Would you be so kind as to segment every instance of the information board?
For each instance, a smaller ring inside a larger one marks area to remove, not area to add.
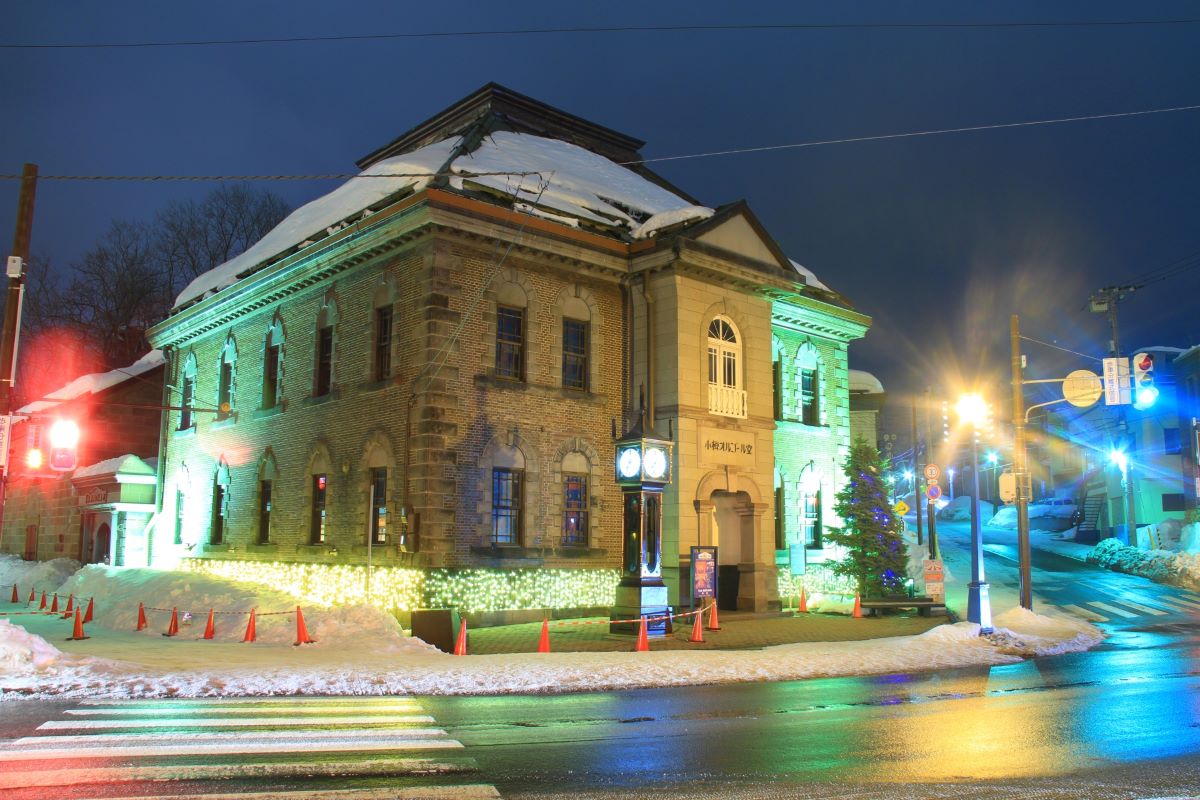
[[[692,546],[691,550],[692,598],[717,598],[717,547],[701,546]]]

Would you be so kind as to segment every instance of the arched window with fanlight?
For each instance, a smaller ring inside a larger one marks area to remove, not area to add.
[[[797,356],[797,364],[800,389],[799,404],[800,420],[804,425],[819,426],[823,424],[821,394],[823,386],[821,372],[822,363],[819,352],[811,342],[807,342],[800,347]]]
[[[710,413],[733,417],[746,418],[746,393],[743,387],[743,370],[742,347],[735,325],[727,318],[717,315],[708,326],[707,347],[707,369]]]

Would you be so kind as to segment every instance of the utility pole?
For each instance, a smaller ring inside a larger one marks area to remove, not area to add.
[[[920,497],[921,491],[920,487],[922,474],[920,463],[919,447],[920,443],[918,437],[916,406],[914,402],[911,408],[911,429],[913,453],[912,462],[914,497],[914,506],[916,517],[916,540],[918,545],[923,544],[922,514]]]
[[[1118,302],[1136,291],[1141,286],[1131,285],[1104,287],[1096,291],[1089,299],[1090,310],[1095,313],[1106,313],[1110,324],[1110,355],[1115,358],[1120,357],[1119,334],[1117,308]],[[1133,469],[1135,461],[1133,450],[1133,439],[1129,431],[1126,406],[1122,405],[1120,409],[1118,426],[1121,433],[1125,450],[1127,467],[1124,471],[1127,541],[1130,546],[1137,547],[1135,498]]]
[[[1023,392],[1023,382],[1018,315],[1011,315],[1010,323],[1011,359],[1013,398],[1012,415],[1014,435],[1013,470],[1016,488],[1020,602],[1022,608],[1032,611],[1030,528],[1029,530],[1028,504],[1031,485],[1027,465],[1025,419]]]
[[[934,500],[928,499],[927,514],[929,553],[929,558],[936,561],[939,557],[936,524],[936,506]],[[927,387],[924,394],[924,436],[926,444],[926,464],[930,463],[930,457],[936,454],[930,428],[931,389]]]
[[[12,253],[5,263],[8,279],[2,335],[0,333],[0,425],[3,429],[0,439],[0,461],[6,479],[8,472],[7,458],[11,431],[11,417],[16,368],[16,359],[19,337],[24,284],[25,266],[29,261],[38,169],[36,165],[25,163],[23,170]]]

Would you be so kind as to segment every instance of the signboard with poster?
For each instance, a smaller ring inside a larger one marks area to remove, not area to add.
[[[944,584],[944,565],[940,559],[931,560],[926,558],[923,563],[925,594],[938,602],[943,602],[945,597]]]
[[[717,546],[692,546],[691,550],[692,578],[692,598],[717,598]]]

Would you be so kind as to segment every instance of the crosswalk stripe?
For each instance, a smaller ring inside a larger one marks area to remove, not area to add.
[[[360,705],[334,705],[317,708],[263,707],[235,707],[223,708],[211,706],[195,708],[196,713],[205,714],[253,715],[265,716],[274,714],[299,716],[306,715],[321,715],[332,712],[338,713],[371,711],[390,712],[404,712],[419,710],[420,706],[411,702],[397,704],[382,704],[365,708]],[[173,707],[160,707],[156,708],[94,708],[68,709],[64,713],[73,716],[139,716],[176,715],[180,713],[180,709]]]
[[[1179,596],[1166,595],[1162,595],[1157,598],[1165,602],[1170,603],[1180,607],[1192,610],[1200,610],[1200,602],[1194,602]]]
[[[0,772],[0,789],[78,785],[89,783],[119,783],[124,782],[238,779],[291,777],[295,776],[316,777],[427,775],[478,772],[478,767],[472,758],[451,762],[419,758],[376,758],[363,761],[315,761],[169,765],[165,766],[133,766],[43,770],[11,771]]]
[[[124,798],[121,800],[325,800],[330,797],[336,800],[489,800],[502,797],[492,785],[478,784],[479,785],[372,788],[368,789],[300,790],[221,794],[187,794],[153,795]]]
[[[1136,618],[1138,615],[1125,610],[1103,602],[1094,600],[1086,602],[1089,605],[1128,619]]]
[[[48,721],[39,726],[39,730],[163,728],[172,727],[305,727],[314,728],[331,725],[392,725],[410,723],[431,723],[435,720],[428,715],[354,716],[346,716],[283,718],[213,718],[198,719],[190,717],[181,717],[173,719],[55,720]]]
[[[1153,607],[1122,598],[1119,602],[1124,606],[1136,609],[1144,613],[1159,616],[1168,614],[1169,612],[1156,607]]]
[[[1085,619],[1096,622],[1108,622],[1109,618],[1095,613],[1078,605],[1065,604],[1059,607]]]
[[[370,730],[364,731],[340,729],[327,731],[281,731],[271,730],[216,732],[177,732],[141,731],[130,733],[112,733],[24,737],[13,740],[12,744],[58,746],[77,743],[103,745],[119,742],[134,743],[153,741],[158,742],[174,741],[183,742],[279,741],[289,739],[303,739],[306,743],[340,741],[352,739],[359,741],[392,740],[399,738],[417,738],[447,736],[446,730],[439,728],[399,728],[394,730],[384,731]]]
[[[224,706],[266,704],[277,704],[318,706],[334,704],[377,705],[382,702],[420,704],[416,698],[404,695],[394,696],[389,695],[352,697],[346,696],[333,696],[256,695],[256,696],[222,697],[201,697],[135,700],[116,698],[106,698],[84,699],[78,703],[82,706],[118,706],[123,708],[173,706]]]
[[[199,745],[117,745],[102,747],[61,748],[17,747],[0,750],[0,761],[32,760],[70,758],[126,756],[130,757],[212,755],[227,753],[296,753],[297,749],[294,743],[240,741]],[[305,753],[324,752],[383,751],[462,748],[463,744],[453,739],[427,739],[415,738],[378,742],[365,742],[352,739],[328,743],[315,743],[303,748]]]

